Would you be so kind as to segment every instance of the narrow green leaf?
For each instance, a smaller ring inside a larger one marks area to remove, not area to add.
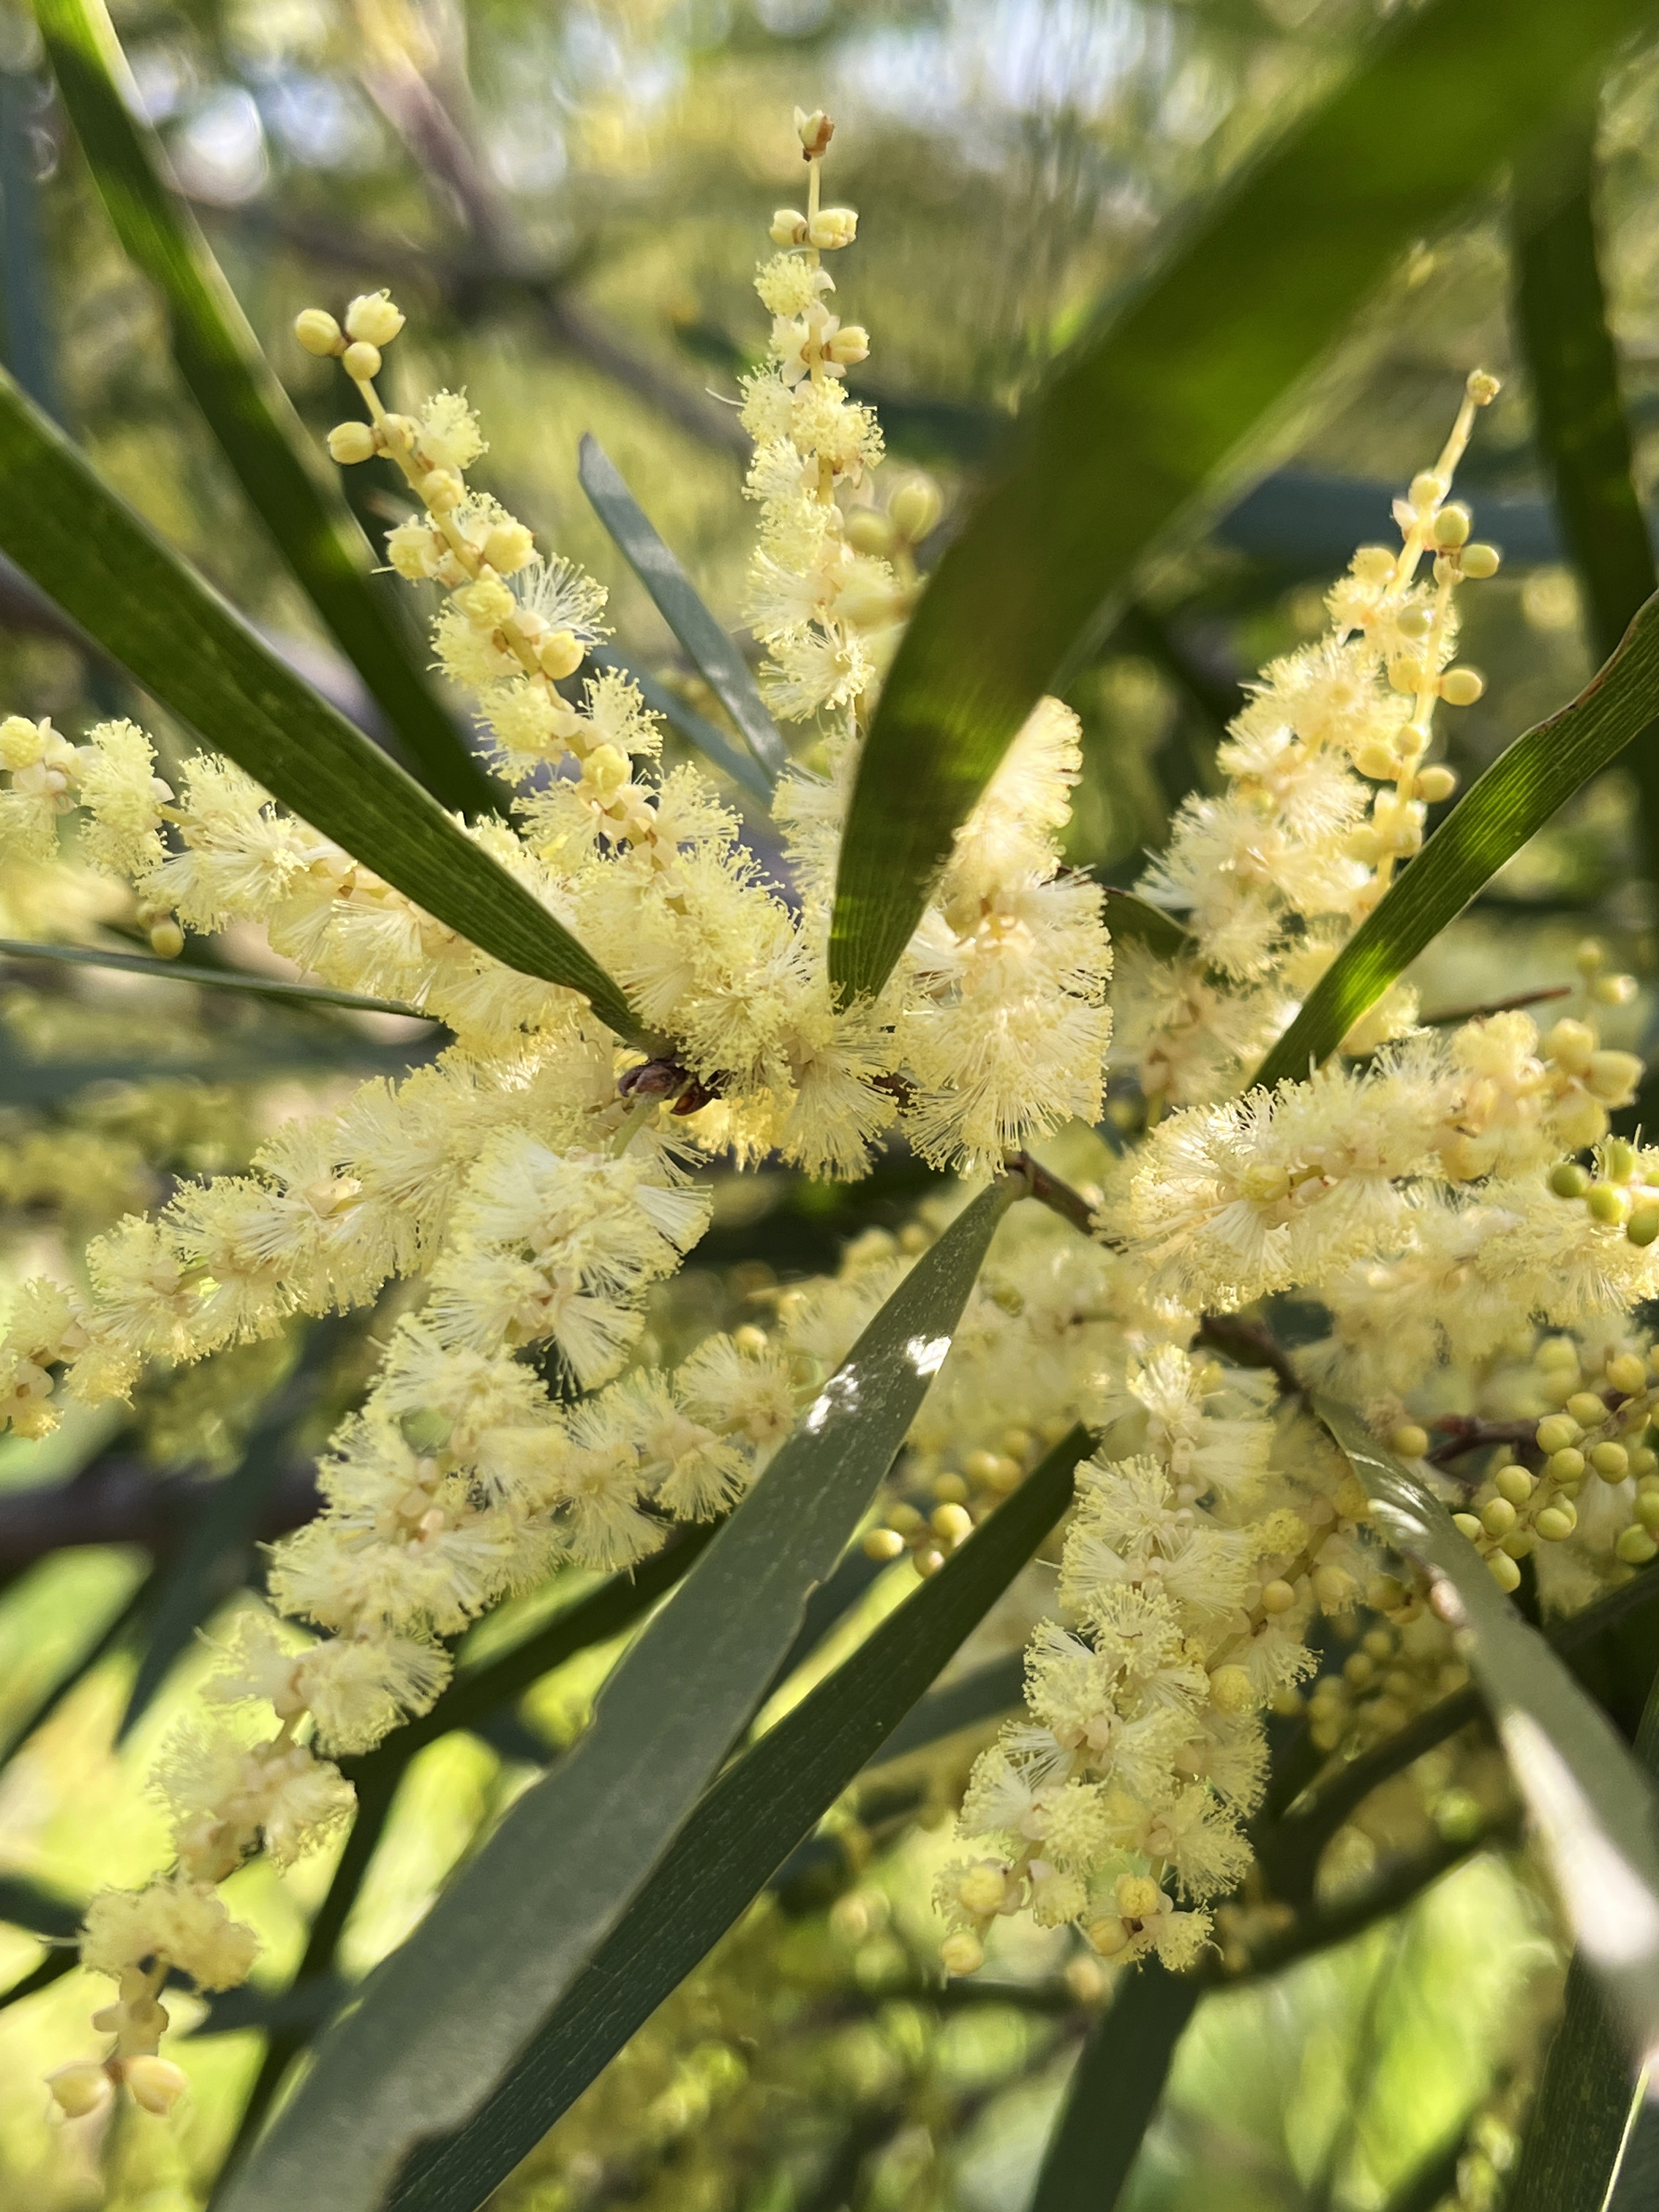
[[[1109,2006],[1084,2045],[1041,2168],[1030,2212],[1109,2212],[1116,2205],[1161,2097],[1179,2039],[1203,1993],[1203,1984],[1195,1976],[1170,1974],[1154,1958],[1121,1976]]]
[[[1104,892],[1105,921],[1114,940],[1139,942],[1161,959],[1173,959],[1192,951],[1194,941],[1176,917],[1133,893],[1108,885]]]
[[[7,66],[0,70],[0,317],[3,320],[3,365],[43,410],[57,420],[62,416],[48,273],[42,235],[40,187],[31,125],[36,116],[40,82],[33,69]]]
[[[718,1940],[860,1770],[880,1755],[909,1709],[915,1720],[941,1696],[915,1701],[1060,1517],[1072,1497],[1073,1467],[1089,1446],[1085,1432],[1074,1429],[936,1575],[882,1624],[851,1656],[739,1759],[701,1799],[670,1852],[517,2063],[457,2134],[414,2154],[389,2199],[396,2212],[472,2212]]]
[[[240,1462],[231,1473],[205,1486],[204,1497],[176,1555],[167,1562],[158,1577],[144,1649],[116,1736],[119,1744],[145,1712],[175,1662],[212,1611],[243,1581],[253,1559],[253,1533],[266,1498],[295,1457],[295,1432],[315,1406],[329,1362],[351,1324],[337,1316],[308,1327],[295,1370],[273,1393],[250,1431]]]
[[[1659,2045],[1659,1848],[1655,1837],[1656,1792],[1605,1717],[1550,1649],[1501,1594],[1484,1563],[1422,1480],[1375,1442],[1360,1415],[1336,1401],[1315,1395],[1313,1408],[1352,1466],[1371,1500],[1373,1522],[1397,1550],[1428,1571],[1437,1610],[1456,1627],[1462,1653],[1487,1705],[1520,1794],[1542,1844],[1577,1943],[1620,2021],[1626,2049],[1639,2058]]]
[[[1521,2154],[1505,2203],[1505,2212],[1598,2212],[1614,2195],[1645,2099],[1598,1989],[1594,1973],[1582,1954],[1575,1952],[1568,1973],[1562,2017],[1555,2031],[1525,2129]],[[1650,1776],[1659,1771],[1659,1678],[1646,1699],[1633,1750]]]
[[[1333,1052],[1351,1027],[1504,864],[1584,782],[1609,766],[1649,723],[1659,704],[1659,596],[1644,604],[1612,658],[1571,704],[1521,736],[1476,781],[1342,950],[1255,1073],[1258,1086],[1304,1077]]]
[[[401,1074],[428,1055],[342,1036],[337,1039],[275,1039],[264,1048],[174,1060],[111,1056],[104,1059],[25,1059],[20,1056],[0,1060],[0,1106],[42,1107],[73,1097],[94,1084],[198,1083],[210,1085],[246,1085],[265,1082],[284,1073],[320,1075],[342,1071]]]
[[[165,154],[142,118],[141,100],[102,0],[36,0],[35,11],[63,98],[110,219],[125,252],[163,296],[178,366],[228,460],[292,571],[376,701],[422,780],[443,804],[471,815],[496,811],[490,779],[428,689],[368,570],[373,556],[334,481],[324,468],[170,173]]]
[[[8,377],[0,377],[0,548],[164,706],[256,778],[273,796],[473,944],[518,970],[583,994],[602,1020],[624,1036],[639,1030],[619,988],[550,913],[470,839],[422,788],[282,663],[230,607],[112,493]]]
[[[139,1583],[97,1633],[40,1696],[35,1704],[9,1729],[0,1748],[0,1765],[4,1762],[42,1728],[88,1675],[125,1638],[136,1623],[144,1618],[161,1580],[161,1570],[153,1568]],[[0,1903],[0,1918],[8,1917]]]
[[[668,1850],[747,1721],[794,1633],[810,1590],[832,1570],[896,1455],[941,1363],[996,1224],[1024,1184],[1006,1176],[972,1202],[890,1297],[764,1475],[608,1680],[593,1721],[573,1753],[523,1795],[404,1946],[377,1969],[357,2006],[324,2039],[314,2069],[277,2117],[227,2197],[227,2212],[368,2212],[416,2141],[461,2123],[505,2072]]]
[[[770,804],[772,781],[747,754],[738,750],[720,729],[636,665],[626,659],[608,645],[592,652],[589,659],[596,667],[613,669],[626,676],[637,686],[648,708],[665,720],[714,765],[763,802]]]
[[[1196,520],[1199,501],[1247,435],[1316,361],[1407,247],[1449,218],[1649,12],[1649,1],[1427,0],[1378,35],[1343,82],[1256,161],[1127,301],[1076,346],[1015,427],[1007,459],[943,556],[889,674],[860,765],[842,844],[830,953],[832,978],[843,998],[875,995],[914,932],[952,841],[1031,708],[1121,600],[1146,552],[1172,522]],[[1401,116],[1411,115],[1411,158],[1401,158]]]
[[[23,960],[41,960],[143,974],[213,988],[223,988],[287,1001],[337,1006],[356,1011],[391,1013],[431,1021],[434,1018],[403,1002],[379,1000],[325,987],[255,975],[233,969],[214,969],[138,955],[68,945],[0,939],[0,955]]]
[[[1587,624],[1599,659],[1611,656],[1638,609],[1659,586],[1648,528],[1632,477],[1631,436],[1620,397],[1618,357],[1599,267],[1595,200],[1595,103],[1593,97],[1569,112],[1516,166],[1512,192],[1515,324],[1532,390],[1536,437],[1549,470],[1562,536],[1582,586]],[[1637,787],[1649,875],[1659,874],[1659,748],[1650,742],[1635,749],[1627,764]]]
[[[81,1908],[24,1879],[14,1876],[0,1877],[0,1919],[47,1941],[60,1941],[75,1936],[82,1920]]]
[[[788,763],[787,750],[761,700],[744,660],[723,627],[708,609],[686,574],[635,500],[622,476],[591,434],[584,434],[580,445],[579,476],[589,501],[683,648],[724,706],[749,746],[770,788]]]
[[[890,1764],[966,1729],[1009,1712],[1020,1705],[1024,1675],[1024,1653],[1017,1652],[988,1662],[921,1699],[884,1741],[879,1754],[879,1764]]]

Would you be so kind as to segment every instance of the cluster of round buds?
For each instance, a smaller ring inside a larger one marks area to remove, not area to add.
[[[1658,1353],[1645,1359],[1633,1349],[1606,1352],[1593,1372],[1585,1372],[1585,1355],[1571,1337],[1546,1339],[1535,1356],[1541,1395],[1558,1409],[1538,1420],[1524,1465],[1503,1446],[1468,1510],[1453,1516],[1455,1524],[1482,1553],[1500,1587],[1511,1591],[1520,1583],[1519,1562],[1540,1542],[1565,1542],[1578,1527],[1578,1502],[1585,1482],[1594,1479],[1613,1488],[1634,1483],[1631,1521],[1614,1540],[1615,1555],[1628,1565],[1642,1565],[1659,1553],[1659,1455],[1646,1441],[1659,1399]]]
[[[1380,1624],[1367,1631],[1338,1669],[1322,1674],[1309,1692],[1306,1705],[1311,1743],[1328,1754],[1343,1747],[1353,1753],[1396,1731],[1417,1712],[1463,1686],[1468,1672],[1449,1656],[1445,1632],[1432,1615],[1414,1607],[1417,1623],[1403,1636],[1399,1626]]]
[[[94,2031],[116,2037],[114,2046],[105,2058],[73,2061],[47,2076],[47,2086],[55,2102],[68,2118],[80,2118],[100,2108],[123,2086],[142,2108],[160,2117],[167,2115],[188,2087],[188,2077],[177,2064],[159,2056],[158,2045],[170,2025],[170,2014],[158,1996],[168,1970],[165,1961],[127,1966],[119,1974],[116,2000],[91,2015]]]
[[[1476,410],[1490,404],[1500,390],[1497,379],[1480,370],[1469,375],[1457,421],[1435,468],[1419,472],[1394,512],[1405,541],[1397,554],[1381,545],[1362,546],[1331,601],[1339,626],[1362,629],[1383,653],[1390,688],[1414,702],[1409,717],[1398,727],[1364,745],[1354,758],[1358,773],[1395,788],[1376,795],[1370,817],[1347,839],[1350,855],[1377,871],[1380,891],[1396,863],[1421,849],[1426,808],[1450,797],[1457,784],[1454,771],[1442,764],[1425,765],[1433,738],[1432,714],[1436,702],[1468,707],[1483,696],[1484,678],[1469,665],[1443,665],[1453,637],[1453,596],[1460,582],[1492,577],[1500,566],[1497,549],[1471,539],[1472,517],[1468,506],[1449,500],[1453,472],[1465,448]],[[1432,592],[1414,583],[1424,558],[1431,562]]]
[[[383,350],[404,329],[405,319],[385,291],[354,298],[346,310],[343,330],[332,314],[319,307],[303,309],[294,324],[296,339],[306,350],[318,357],[339,356],[348,374],[362,387],[380,374]],[[386,446],[370,424],[350,421],[337,427],[329,435],[329,451],[337,463],[362,462]]]
[[[1611,1139],[1600,1147],[1596,1160],[1599,1174],[1575,1160],[1559,1162],[1550,1172],[1550,1189],[1562,1200],[1583,1203],[1594,1220],[1607,1228],[1622,1226],[1627,1241],[1642,1249],[1659,1240],[1659,1156],[1644,1161],[1634,1146],[1621,1139]],[[1632,1061],[1634,1055],[1596,1053],[1594,1060]],[[1584,1078],[1593,1087],[1596,1072],[1591,1067]],[[1600,1099],[1604,1092],[1592,1092]]]
[[[947,1556],[1022,1482],[1043,1450],[1069,1425],[1058,1421],[1055,1434],[1040,1436],[1022,1426],[1011,1426],[994,1438],[994,1449],[978,1447],[962,1455],[960,1469],[947,1466],[933,1475],[920,1499],[895,1498],[863,1541],[866,1555],[879,1561],[894,1560],[908,1552],[917,1572],[926,1577],[937,1571]]]
[[[940,1958],[947,1972],[959,1976],[975,1972],[984,1961],[984,1937],[996,1917],[1015,1915],[1026,1900],[1027,1884],[1020,1875],[1001,1862],[986,1859],[951,1870],[951,1903],[957,1908],[955,1916],[967,1919],[972,1925],[957,1928],[941,1945]]]
[[[1083,1932],[1091,1948],[1103,1958],[1118,1958],[1133,1952],[1138,1954],[1157,1948],[1158,1922],[1176,1912],[1176,1901],[1152,1875],[1125,1873],[1117,1879],[1114,1896],[1116,1912],[1103,1915],[1089,1922]]]

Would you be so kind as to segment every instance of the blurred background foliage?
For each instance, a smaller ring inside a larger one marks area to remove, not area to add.
[[[798,179],[790,106],[825,104],[839,119],[832,192],[863,211],[841,302],[875,338],[859,392],[879,405],[892,453],[961,499],[1051,356],[1259,142],[1327,87],[1382,9],[1349,0],[184,0],[115,10],[145,111],[273,363],[319,439],[338,411],[334,375],[289,335],[295,310],[389,283],[411,319],[392,376],[404,401],[444,383],[470,392],[492,441],[477,478],[611,586],[619,651],[689,707],[722,720],[580,494],[576,441],[594,430],[718,612],[733,624],[751,529],[732,398],[765,333],[749,283],[770,213]],[[198,2208],[248,2110],[262,2111],[325,1998],[397,1943],[486,1824],[578,1729],[628,1625],[512,1683],[480,1717],[382,1772],[355,1844],[278,1882],[258,1865],[231,1886],[269,1944],[258,1984],[211,2008],[185,1998],[193,2098],[170,2128],[129,2116],[103,2136],[52,2125],[39,2076],[78,2049],[88,1997],[51,1948],[95,1882],[140,1879],[164,1851],[140,1778],[205,1670],[195,1631],[220,1632],[259,1573],[258,1542],[309,1510],[308,1456],[361,1386],[395,1303],[148,1384],[128,1420],[81,1413],[46,1442],[0,1443],[0,2200],[18,2212]],[[1095,1960],[1011,1930],[982,1980],[940,1990],[928,1887],[981,1724],[876,1770],[498,2195],[504,2212],[631,2204],[670,2212],[1011,2212],[1025,2200],[1069,2064],[1107,1987]],[[1246,672],[1323,629],[1322,589],[1437,446],[1470,365],[1505,376],[1462,481],[1506,568],[1474,597],[1466,647],[1490,688],[1455,725],[1453,762],[1467,776],[1579,687],[1593,660],[1514,355],[1506,215],[1498,192],[1460,227],[1422,243],[1217,512],[1164,556],[1072,685],[1089,746],[1070,858],[1127,884],[1208,764]],[[1339,1901],[1401,1867],[1453,1868],[1344,1942],[1203,2003],[1129,2191],[1133,2212],[1365,2212],[1494,2204],[1560,1991],[1562,1950],[1496,1760],[1468,1731],[1365,1802],[1326,1855],[1321,1892]],[[10,958],[0,1000],[0,1283],[70,1267],[84,1237],[188,1176],[235,1168],[299,1100],[426,1054],[427,1025]],[[313,680],[368,711],[245,502],[176,374],[160,305],[119,250],[51,86],[33,22],[9,0],[0,14],[0,286],[5,362],[119,489]],[[1585,791],[1431,954],[1419,979],[1430,1011],[1561,980],[1589,930],[1645,983],[1620,1044],[1646,1037],[1654,915],[1619,773]],[[854,1192],[763,1174],[722,1188],[714,1231],[653,1322],[665,1355],[866,1238],[899,1232],[927,1180],[897,1158]],[[1638,57],[1607,86],[1600,130],[1601,251],[1644,501],[1659,464],[1659,58]],[[13,570],[0,572],[0,699],[69,728],[128,701]],[[103,881],[15,868],[0,884],[0,931],[142,950],[138,922]],[[588,1588],[574,1575],[470,1643],[477,1668],[540,1633]],[[1043,1589],[1036,1569],[963,1650],[957,1674],[1015,1651]],[[844,1639],[910,1586],[911,1568],[854,1565],[839,1591]],[[345,477],[372,537],[401,519],[400,485],[375,464]],[[1632,1636],[1613,1663],[1644,1680],[1655,1656]],[[270,954],[238,940],[218,955],[268,969]]]

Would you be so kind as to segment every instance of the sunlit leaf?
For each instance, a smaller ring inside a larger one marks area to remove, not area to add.
[[[268,650],[249,627],[95,476],[81,456],[7,377],[0,377],[0,546],[61,608],[160,702],[301,817],[473,944],[518,970],[580,993],[619,1034],[635,1035],[638,1028],[619,988],[569,933],[520,884],[470,839],[434,799]]]
[[[1616,2197],[1647,2102],[1605,2004],[1594,1972],[1582,1954],[1575,1954],[1569,1970],[1562,2014],[1549,2046],[1506,2202],[1505,2212],[1598,2212]],[[1657,1680],[1649,1693],[1634,1743],[1635,1754],[1650,1775],[1659,1771],[1659,1684]]]
[[[1429,1573],[1437,1610],[1455,1627],[1462,1655],[1486,1704],[1520,1794],[1538,1834],[1581,1954],[1593,1972],[1620,2025],[1626,2050],[1640,2057],[1659,2046],[1659,1847],[1655,1835],[1656,1792],[1647,1775],[1543,1638],[1530,1629],[1500,1591],[1474,1547],[1460,1534],[1425,1482],[1373,1439],[1360,1414],[1335,1401],[1316,1395],[1313,1407],[1349,1461],[1370,1498],[1373,1522],[1392,1546]]]
[[[640,507],[620,474],[591,433],[580,440],[579,476],[588,499],[683,648],[729,714],[752,752],[769,788],[787,764],[787,752],[760,698],[743,656],[696,592],[684,571]]]
[[[572,1753],[522,1796],[406,1944],[375,1972],[357,2005],[325,2037],[313,2069],[274,2121],[227,2197],[227,2212],[368,2211],[417,2140],[459,2124],[501,2077],[666,1853],[755,1709],[797,1629],[809,1593],[835,1566],[897,1451],[948,1346],[996,1224],[1023,1185],[1007,1176],[972,1202],[891,1294],[759,1482],[608,1680],[592,1724]]]
[[[1402,251],[1448,218],[1647,13],[1644,0],[1513,0],[1497,18],[1488,0],[1431,0],[1395,18],[1335,91],[1313,107],[1192,227],[1158,270],[1075,347],[1018,422],[1007,459],[945,553],[899,648],[862,755],[842,844],[830,957],[836,988],[853,999],[878,993],[915,929],[953,839],[1030,711],[1120,602],[1146,551],[1173,522],[1196,519],[1201,499],[1250,432],[1322,355]],[[1410,115],[1411,157],[1401,159],[1401,116]]]
[[[1072,1494],[1073,1469],[1089,1445],[1080,1428],[1071,1432],[945,1566],[723,1775],[700,1802],[670,1852],[554,2013],[487,2101],[453,2137],[414,2154],[389,2201],[397,2212],[472,2212],[716,1942],[857,1773],[895,1741],[907,1710],[915,1722],[951,1692],[915,1701],[1062,1515]]]
[[[1644,604],[1613,656],[1571,703],[1516,740],[1469,789],[1345,946],[1255,1074],[1258,1085],[1304,1077],[1335,1048],[1350,1028],[1504,864],[1584,782],[1609,766],[1659,709],[1659,597]]]
[[[474,815],[495,811],[491,780],[434,697],[368,572],[372,556],[337,485],[317,455],[190,211],[171,179],[165,155],[142,118],[142,101],[101,0],[38,0],[35,11],[64,101],[121,246],[165,300],[179,368],[243,488],[297,580],[360,674],[421,779],[444,805]]]

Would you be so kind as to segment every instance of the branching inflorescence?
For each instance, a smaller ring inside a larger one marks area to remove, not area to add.
[[[1593,1010],[1626,994],[1587,956],[1583,1008],[1543,1036],[1517,1011],[1433,1036],[1396,989],[1311,1080],[1237,1095],[1251,1066],[1385,888],[1453,778],[1431,760],[1435,703],[1472,701],[1480,679],[1454,660],[1460,587],[1498,567],[1449,493],[1488,377],[1474,374],[1447,449],[1396,507],[1402,549],[1364,548],[1330,596],[1330,635],[1267,671],[1220,755],[1225,793],[1188,801],[1143,890],[1191,933],[1179,957],[1121,948],[1113,1045],[1101,892],[1059,861],[1079,746],[1069,710],[1042,702],[963,829],[923,923],[879,1000],[838,1009],[825,965],[836,848],[860,743],[941,500],[915,476],[884,492],[879,427],[846,387],[870,340],[831,309],[855,215],[819,203],[829,119],[799,115],[808,206],[778,211],[756,289],[773,317],[770,361],[743,388],[760,524],[746,605],[774,710],[813,726],[816,750],[778,789],[793,896],[766,879],[714,785],[694,767],[660,768],[658,728],[625,676],[584,671],[604,630],[604,591],[467,479],[483,440],[460,395],[394,412],[377,386],[404,319],[383,292],[298,318],[301,343],[340,361],[365,407],[328,441],[341,465],[390,457],[419,505],[387,544],[398,574],[440,596],[431,633],[445,674],[468,694],[514,807],[471,831],[615,976],[660,1050],[619,1042],[580,999],[483,955],[210,753],[170,789],[134,724],[102,723],[80,744],[19,717],[0,725],[0,839],[46,860],[71,813],[81,860],[127,878],[157,950],[238,923],[326,982],[422,1007],[454,1032],[435,1063],[276,1131],[242,1174],[194,1182],[92,1243],[81,1285],[26,1285],[0,1341],[0,1390],[20,1433],[46,1434],[60,1401],[124,1396],[149,1363],[184,1364],[409,1284],[370,1386],[322,1462],[323,1512],[272,1552],[270,1616],[250,1615],[158,1777],[173,1817],[174,1863],[144,1889],[94,1900],[82,1955],[117,1981],[106,2053],[57,2077],[59,2103],[86,2111],[118,2080],[161,2111],[184,2081],[159,2051],[169,1972],[217,1990],[245,1977],[254,1949],[217,1887],[256,1851],[284,1866],[349,1818],[352,1794],[335,1764],[432,1706],[466,1625],[563,1562],[617,1570],[738,1501],[943,1216],[859,1241],[837,1278],[782,1292],[761,1325],[708,1336],[671,1370],[640,1352],[647,1300],[703,1232],[708,1163],[777,1157],[809,1175],[856,1178],[895,1127],[933,1164],[972,1177],[1066,1123],[1100,1120],[1109,1048],[1146,1104],[1141,1133],[1091,1194],[1099,1237],[1032,1207],[1007,1222],[911,1438],[905,1482],[932,1493],[930,1513],[894,1495],[868,1548],[929,1568],[1079,1419],[1100,1438],[1064,1543],[1058,1611],[1031,1645],[1028,1713],[979,1764],[962,1815],[974,1851],[941,1881],[948,1965],[971,1972],[999,1916],[1078,1925],[1102,1955],[1192,1965],[1244,1869],[1267,1768],[1264,1715],[1297,1705],[1316,1617],[1381,1613],[1370,1725],[1382,1730],[1447,1673],[1443,1632],[1371,1543],[1360,1485],[1277,1375],[1217,1358],[1200,1322],[1293,1290],[1330,1316],[1294,1372],[1353,1397],[1398,1451],[1426,1464],[1428,1404],[1536,1426],[1479,1468],[1464,1525],[1506,1589],[1535,1547],[1547,1601],[1567,1607],[1655,1553],[1659,1462],[1643,1441],[1657,1386],[1631,1309],[1659,1289],[1659,1156],[1607,1133],[1640,1067],[1601,1043]],[[1358,1722],[1327,1699],[1314,1723],[1329,1750]]]

